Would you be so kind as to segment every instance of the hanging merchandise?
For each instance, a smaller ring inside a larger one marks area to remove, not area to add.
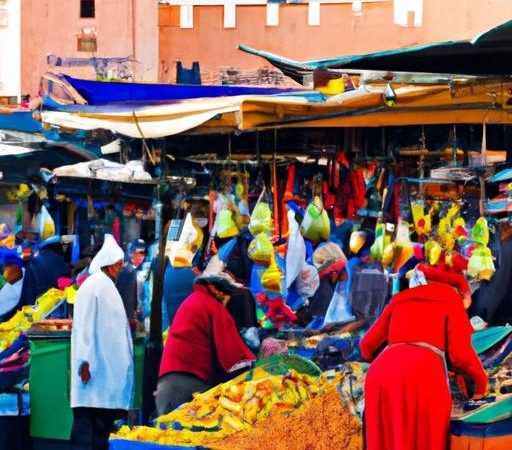
[[[237,182],[235,186],[235,195],[238,202],[237,204],[239,221],[238,225],[241,230],[250,223],[250,213],[248,201],[249,189],[249,181],[250,177],[249,173],[244,171],[245,172],[237,172]]]
[[[484,280],[489,281],[492,277],[495,271],[495,267],[492,254],[490,249],[484,246],[480,246],[473,250],[468,262],[467,275],[477,280]]]
[[[39,214],[38,221],[38,230],[41,241],[46,239],[55,235],[55,224],[53,219],[49,213],[46,207],[43,205]]]
[[[197,250],[200,246],[203,238],[202,231],[199,232],[197,227],[194,226],[192,216],[189,212],[186,216],[178,242],[174,244],[169,257],[169,261],[173,267],[191,267],[194,256]]]
[[[215,208],[216,216],[214,228],[215,234],[220,238],[230,238],[239,234],[239,230],[234,219],[234,209],[236,206],[231,195],[223,194],[224,193],[218,195],[214,208]]]
[[[282,289],[282,280],[285,276],[278,266],[274,256],[273,256],[270,263],[269,267],[264,271],[261,277],[261,282],[262,286],[266,291],[274,293],[281,293]]]
[[[440,244],[436,241],[430,238],[425,244],[424,250],[425,254],[425,258],[429,265],[434,265],[438,264],[442,251]]]
[[[268,203],[262,200],[264,192],[260,196],[260,198],[255,206],[251,215],[249,226],[249,230],[254,237],[261,233],[270,233],[272,229],[272,213],[270,207]]]
[[[327,212],[324,208],[321,200],[319,196],[315,196],[313,202],[308,205],[305,215],[300,227],[301,233],[303,237],[310,240],[315,245],[322,241],[328,241],[330,234],[330,221]]]
[[[264,233],[258,233],[249,245],[248,250],[249,257],[257,264],[269,267],[274,257],[274,249],[271,241],[268,235]]]
[[[305,263],[306,255],[306,247],[304,241],[304,239],[300,233],[299,226],[295,218],[295,213],[289,209],[288,214],[289,231],[290,230],[286,256],[286,287],[289,288],[301,272],[302,267]]]
[[[386,224],[381,222],[376,224],[375,233],[375,241],[370,250],[370,254],[372,259],[378,260],[383,258],[384,249],[388,244],[386,241]]]
[[[410,224],[401,219],[399,219],[396,229],[396,234],[395,241],[397,248],[397,253],[394,260],[393,265],[393,272],[395,273],[399,272],[402,267],[406,264],[408,260],[414,256],[414,248],[413,244],[410,239]]]

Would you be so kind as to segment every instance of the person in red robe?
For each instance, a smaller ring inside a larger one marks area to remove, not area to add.
[[[206,271],[195,280],[192,294],[180,305],[172,322],[162,356],[155,399],[158,415],[166,414],[182,404],[192,400],[193,393],[202,392],[236,375],[241,371],[249,368],[256,359],[240,335],[234,320],[225,307],[231,295],[239,290],[242,286],[236,283],[226,274],[217,271],[213,274]]]
[[[446,450],[448,443],[452,401],[449,387],[446,360],[458,371],[471,378],[476,386],[475,399],[484,396],[488,390],[488,378],[471,343],[472,328],[464,308],[461,296],[450,285],[438,283],[420,286],[405,290],[393,297],[381,315],[361,340],[360,345],[363,358],[371,363],[365,380],[365,415],[367,450]]]

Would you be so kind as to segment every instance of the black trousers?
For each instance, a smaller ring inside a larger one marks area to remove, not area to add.
[[[191,374],[175,372],[171,372],[160,377],[158,381],[157,388],[155,392],[155,400],[158,416],[165,414],[175,409],[182,404],[191,401],[193,397],[193,393],[202,392],[213,386],[205,381]]]
[[[125,415],[126,411],[114,409],[79,407],[73,409],[73,423],[71,433],[71,445],[73,450],[108,450],[109,446],[108,440],[115,421]]]

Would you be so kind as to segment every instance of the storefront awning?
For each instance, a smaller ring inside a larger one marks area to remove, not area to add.
[[[404,48],[366,54],[337,57],[326,59],[303,61],[297,61],[243,45],[239,46],[240,50],[262,57],[296,81],[302,83],[305,75],[320,69],[342,69],[392,71],[407,72],[421,72],[474,75],[507,75],[512,74],[512,21],[508,21],[476,36],[471,41],[451,41]]]

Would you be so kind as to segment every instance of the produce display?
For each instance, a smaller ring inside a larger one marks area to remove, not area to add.
[[[270,375],[260,379],[244,380],[236,379],[218,386],[204,393],[196,394],[193,400],[168,414],[159,417],[156,421],[156,427],[138,427],[132,430],[123,426],[114,437],[118,438],[154,442],[161,444],[187,445],[199,445],[214,439],[220,439],[233,433],[250,428],[253,424],[266,418],[272,413],[292,411],[308,400],[317,396],[321,388],[317,377],[299,373],[292,369],[285,375]]]
[[[195,395],[193,400],[168,414],[159,417],[153,427],[134,427],[122,426],[111,438],[155,443],[163,445],[188,446],[203,446],[217,449],[282,448],[292,449],[290,442],[297,442],[297,449],[308,449],[308,442],[314,443],[320,435],[325,437],[325,446],[333,442],[340,443],[334,448],[361,449],[361,421],[356,412],[356,403],[362,395],[362,379],[365,371],[358,367],[347,366],[345,371],[330,371],[317,376],[300,373],[293,369],[282,375],[271,374],[272,370],[255,372],[255,377],[246,374],[231,381],[217,386],[207,392]],[[286,435],[300,433],[295,437]],[[256,447],[253,438],[258,442]],[[358,380],[352,377],[358,375]]]
[[[0,323],[0,352],[9,348],[20,335],[25,332],[31,327],[33,322],[41,320],[51,312],[60,301],[64,300],[65,296],[64,292],[60,290],[52,288],[38,298],[35,305],[31,305],[25,306],[7,321]]]

